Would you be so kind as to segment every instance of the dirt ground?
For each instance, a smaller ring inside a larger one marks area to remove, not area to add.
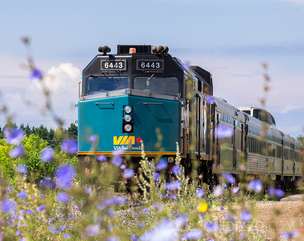
[[[279,235],[284,232],[291,232],[295,230],[299,230],[299,237],[292,240],[304,240],[304,194],[297,194],[282,199],[278,201],[259,202],[257,205],[258,210],[256,223],[254,227],[258,233],[265,235],[264,237],[268,240],[282,240]]]

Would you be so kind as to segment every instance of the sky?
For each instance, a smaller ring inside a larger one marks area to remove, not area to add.
[[[9,114],[14,116],[14,120],[18,125],[23,124],[37,127],[42,124],[50,128],[57,128],[56,124],[50,116],[42,111],[44,101],[40,83],[29,78],[30,72],[26,67],[28,55],[32,56],[36,67],[43,71],[46,86],[51,90],[52,103],[57,115],[65,119],[65,128],[77,120],[78,85],[82,71],[98,52],[97,47],[107,45],[112,48],[112,53],[117,53],[117,44],[143,44],[155,46],[161,45],[169,47],[169,53],[185,62],[202,67],[213,75],[214,95],[225,99],[232,105],[238,107],[248,106],[261,107],[261,98],[266,98],[264,108],[274,116],[278,128],[294,137],[304,134],[304,30],[304,0],[140,0],[119,0],[107,1],[99,0],[73,1],[63,0],[41,1],[36,0],[20,1],[0,1],[0,109],[4,105],[8,106]],[[263,88],[265,81],[264,76],[266,72],[270,76],[269,91],[265,94]],[[0,113],[0,127],[4,126],[7,114]],[[29,49],[20,40],[24,37],[30,38]],[[264,70],[261,63],[268,63],[268,69]]]

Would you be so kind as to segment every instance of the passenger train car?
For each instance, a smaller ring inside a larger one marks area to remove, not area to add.
[[[117,45],[117,54],[110,54],[110,48],[106,46],[99,48],[100,53],[84,68],[80,89],[78,107],[78,156],[80,161],[90,160],[90,156],[97,155],[111,156],[113,150],[124,150],[123,156],[129,156],[135,165],[139,162],[141,154],[141,140],[144,144],[144,149],[147,157],[152,159],[161,154],[168,162],[173,164],[176,153],[176,143],[179,144],[182,162],[187,173],[191,170],[193,158],[199,161],[199,170],[203,177],[203,181],[209,183],[218,172],[226,172],[237,176],[245,166],[249,175],[266,175],[280,187],[286,189],[291,188],[296,180],[301,178],[303,174],[303,158],[301,154],[303,146],[299,140],[293,138],[277,129],[272,115],[263,109],[250,107],[235,108],[224,100],[213,96],[213,82],[211,74],[199,66],[186,66],[178,59],[168,54],[168,48],[160,46],[154,47],[147,45]],[[233,135],[228,138],[218,138],[214,131],[220,125],[225,125],[233,129]],[[97,148],[93,150],[88,138],[93,134],[98,135]],[[162,148],[156,145],[159,136],[158,131],[163,137],[161,144]],[[215,170],[215,166],[222,168]]]

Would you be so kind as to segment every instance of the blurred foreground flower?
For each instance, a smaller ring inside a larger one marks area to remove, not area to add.
[[[26,167],[23,165],[19,165],[16,169],[18,172],[26,174],[24,173],[27,173]]]
[[[134,170],[130,169],[125,169],[124,172],[124,177],[127,178],[131,178],[133,176],[134,172]]]
[[[159,171],[167,168],[168,165],[165,159],[161,159],[158,163],[156,167],[156,170]]]
[[[235,183],[235,178],[229,173],[222,173],[221,176],[222,176],[226,179],[228,183],[232,184]]]
[[[5,128],[3,132],[5,138],[7,143],[10,144],[15,145],[19,145],[22,141],[24,137],[24,133],[21,129],[15,128]]]
[[[43,79],[43,75],[42,71],[36,68],[34,68],[31,72],[30,79],[33,81],[37,80],[41,80]]]
[[[215,102],[214,98],[213,97],[209,95],[210,96],[206,96],[205,101],[206,99],[206,102],[210,104],[214,104]]]
[[[182,240],[192,240],[201,238],[203,236],[203,232],[199,229],[194,229],[192,230],[187,232],[182,235]]]
[[[66,189],[70,189],[72,182],[73,181],[76,174],[74,167],[70,165],[62,165],[57,169],[56,176],[56,182],[59,188]]]
[[[47,147],[43,149],[40,156],[42,161],[44,162],[48,162],[52,160],[54,153],[52,149],[53,148]]]
[[[182,187],[182,183],[176,180],[177,181],[169,182],[171,183],[166,183],[165,188],[165,189],[170,190],[174,190],[178,189]]]
[[[213,191],[213,195],[216,197],[222,196],[224,192],[224,187],[220,185],[218,185],[218,187],[217,185]]]
[[[62,151],[67,153],[76,154],[78,149],[78,148],[77,144],[78,145],[76,140],[72,139],[66,139],[62,141],[61,146]]]
[[[208,222],[204,225],[206,226],[204,227],[206,231],[210,233],[215,232],[218,230],[219,230],[219,225],[217,223],[213,222]]]
[[[299,236],[299,232],[296,230],[295,230],[291,232],[285,232],[281,233],[280,237],[284,239],[293,239],[298,237]]]
[[[234,132],[233,128],[229,126],[223,124],[219,124],[215,129],[215,136],[218,138],[229,138],[233,136]]]
[[[14,211],[16,210],[16,206],[15,202],[5,199],[1,202],[1,211],[5,213],[9,213]]]
[[[274,188],[273,187],[269,187],[268,191],[268,195],[271,196],[276,195],[274,196],[283,197],[285,193],[284,192],[283,190]]]
[[[203,197],[205,193],[204,190],[200,189],[197,189],[196,192],[196,196],[199,198]]]
[[[242,210],[240,215],[240,219],[245,222],[249,222],[252,218],[252,216],[248,210]]]
[[[86,231],[84,235],[85,236],[91,236],[89,237],[97,236],[98,233],[100,229],[100,225],[98,224],[94,225],[91,225],[87,226]]]
[[[257,192],[260,192],[263,188],[262,182],[258,179],[256,180],[250,181],[248,185],[248,188]]]
[[[12,158],[17,158],[23,155],[24,149],[22,146],[16,146],[18,147],[14,147],[9,153],[9,156]]]
[[[103,155],[101,155],[97,157],[97,160],[101,162],[106,161],[107,161],[107,158]]]
[[[60,194],[59,192],[56,198],[56,200],[60,203],[66,204],[67,203],[69,199],[69,195],[68,194],[64,192],[60,192]]]

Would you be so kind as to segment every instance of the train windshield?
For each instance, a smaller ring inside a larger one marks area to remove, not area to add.
[[[178,78],[174,76],[166,77],[155,77],[153,73],[149,78],[149,76],[145,77],[135,77],[134,80],[134,89],[150,92],[176,96],[180,92],[179,87],[179,83]]]
[[[99,93],[112,91],[115,90],[124,89],[128,88],[129,84],[129,79],[130,78],[126,77],[106,76],[108,77],[91,77],[87,78],[86,83],[86,95],[90,95]]]

